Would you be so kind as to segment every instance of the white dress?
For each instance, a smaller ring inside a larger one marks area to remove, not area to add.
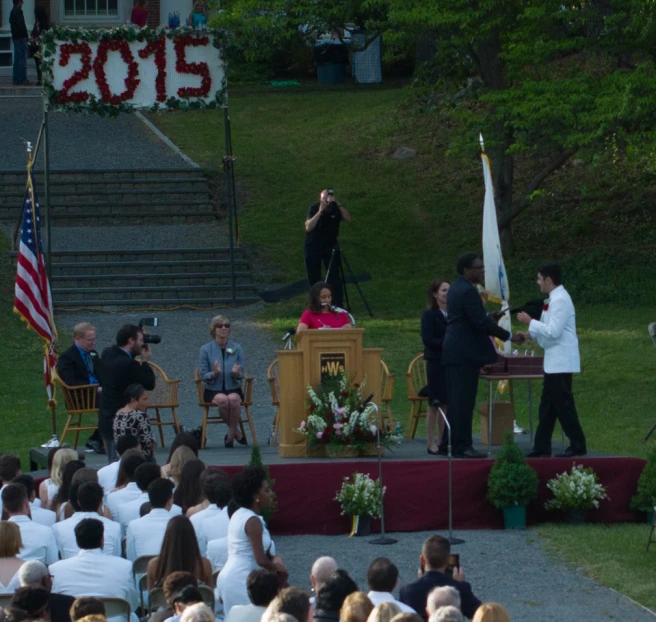
[[[269,551],[273,554],[273,543],[263,519],[253,511],[245,508],[240,508],[231,517],[228,528],[228,558],[217,579],[217,592],[223,603],[224,615],[227,616],[232,606],[250,604],[246,586],[247,577],[251,571],[258,568],[249,539],[245,531],[247,521],[254,517],[261,521],[263,526],[262,543],[265,552]]]
[[[6,587],[0,580],[0,595],[13,595],[16,590],[20,587],[19,578],[19,571],[17,570],[10,581]]]
[[[48,477],[44,482],[45,487],[46,485],[48,502],[52,502],[59,490],[59,486],[53,483],[52,479]]]

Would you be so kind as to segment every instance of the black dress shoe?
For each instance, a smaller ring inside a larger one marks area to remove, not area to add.
[[[569,446],[564,452],[558,454],[554,457],[561,458],[568,458],[578,456],[585,456],[588,452],[584,450],[576,450]]]
[[[248,442],[247,439],[245,435],[243,435],[241,439],[235,439],[240,445],[244,446],[248,446]]]
[[[427,453],[430,455],[440,455],[440,453],[439,449],[435,451],[434,451],[429,448],[427,448]]]
[[[528,458],[550,458],[551,454],[542,453],[538,451],[534,450],[528,453],[527,453],[525,457]]]
[[[233,448],[234,446],[234,440],[228,441],[228,438],[227,433],[224,438],[224,446],[227,448]]]
[[[462,452],[459,456],[460,457],[472,459],[479,459],[486,458],[487,454],[479,452],[472,447],[469,447]]]

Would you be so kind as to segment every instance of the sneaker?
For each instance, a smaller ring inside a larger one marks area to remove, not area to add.
[[[525,429],[519,426],[515,420],[514,423],[514,434],[528,434],[528,430]]]

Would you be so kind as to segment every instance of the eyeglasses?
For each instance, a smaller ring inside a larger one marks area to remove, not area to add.
[[[216,324],[215,327],[218,328],[229,328],[232,326],[228,323],[224,324]]]

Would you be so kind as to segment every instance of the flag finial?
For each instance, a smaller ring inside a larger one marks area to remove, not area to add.
[[[483,133],[479,133],[479,141],[481,148],[481,149],[484,153],[485,149],[484,144],[484,140],[482,134]]]

